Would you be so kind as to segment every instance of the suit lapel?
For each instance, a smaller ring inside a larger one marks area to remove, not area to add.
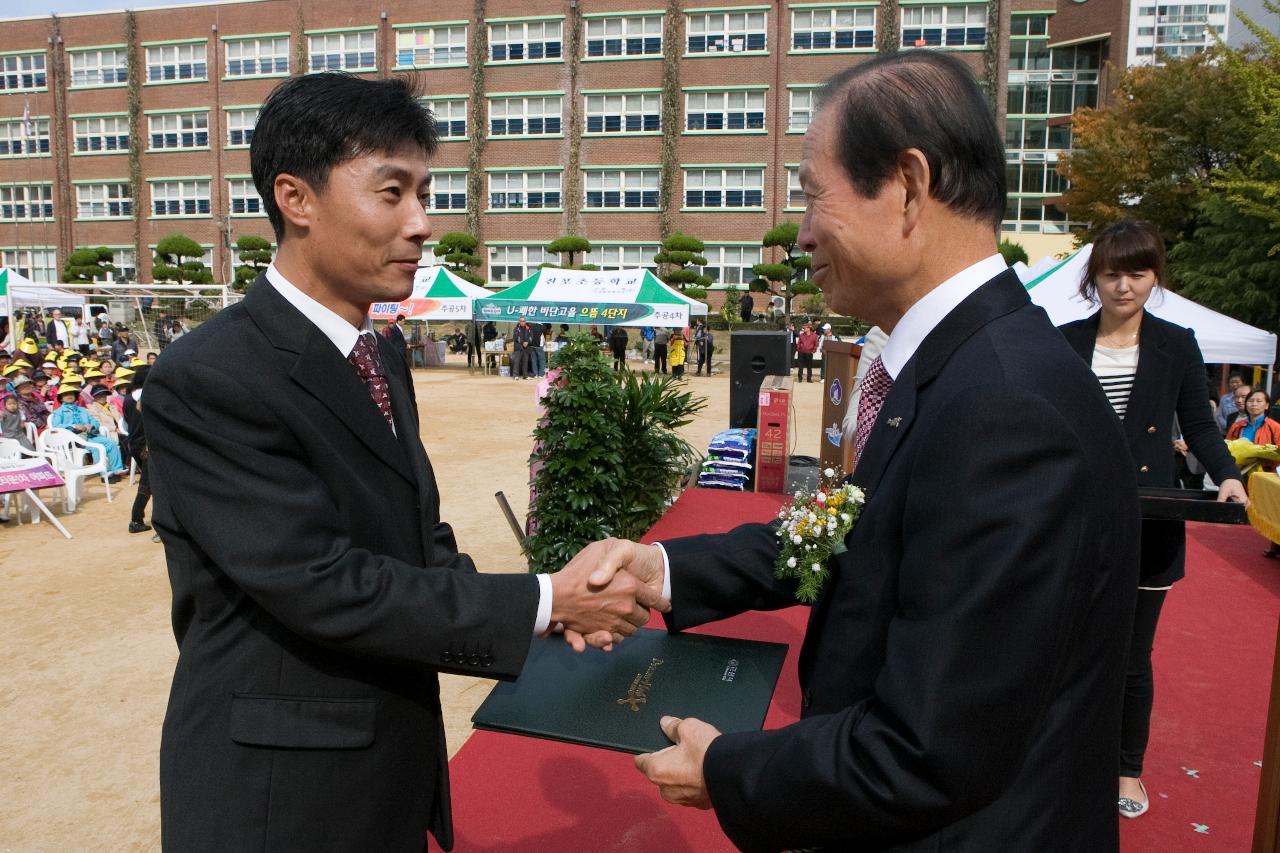
[[[1158,401],[1170,371],[1173,358],[1166,348],[1167,339],[1162,328],[1145,312],[1140,332],[1138,364],[1124,420],[1124,431],[1130,443],[1152,425],[1152,413]]]
[[[349,362],[341,356],[330,340],[313,325],[308,339],[291,373],[291,378],[320,402],[375,455],[411,483],[416,482],[408,469],[408,460],[365,385]]]
[[[320,402],[377,457],[412,484],[416,481],[408,470],[406,457],[363,383],[352,366],[315,325],[276,291],[274,287],[262,273],[250,288],[243,303],[250,317],[274,347],[298,356],[290,371],[290,378]]]
[[[1085,320],[1079,323],[1074,323],[1061,329],[1068,342],[1087,365],[1092,365],[1093,356],[1100,319],[1100,310]]]

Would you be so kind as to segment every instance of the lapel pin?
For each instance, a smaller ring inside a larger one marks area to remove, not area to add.
[[[887,420],[887,425],[892,428],[899,428],[902,418],[900,417],[895,417]]]

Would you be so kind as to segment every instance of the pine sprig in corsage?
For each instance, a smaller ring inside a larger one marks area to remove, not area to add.
[[[862,489],[842,482],[843,478],[831,467],[822,472],[818,489],[812,493],[797,492],[791,504],[780,511],[777,534],[781,543],[781,550],[775,566],[775,578],[797,580],[796,599],[803,603],[814,603],[829,574],[828,563],[832,557],[845,551],[844,539],[856,522],[865,503],[865,494]]]

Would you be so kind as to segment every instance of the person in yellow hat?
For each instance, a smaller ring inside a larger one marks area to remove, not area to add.
[[[25,358],[20,357],[12,362],[11,366],[21,369],[29,370],[32,368],[32,364]]]
[[[29,356],[34,355],[40,350],[35,340],[31,338],[24,338],[18,346],[19,351]]]

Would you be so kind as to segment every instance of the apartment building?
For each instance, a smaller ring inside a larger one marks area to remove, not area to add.
[[[1011,201],[1004,230],[1056,252],[1069,243],[1067,224],[1050,202],[1061,189],[1051,165],[1070,143],[1062,116],[1105,95],[1105,63],[1127,44],[1126,32],[1102,0],[1012,0],[993,10],[985,0],[837,0],[710,5],[724,0],[678,0],[647,6],[634,0],[485,0],[431,5],[405,0],[360,5],[332,0],[242,0],[195,5],[0,21],[0,261],[37,281],[56,281],[70,251],[83,246],[109,246],[126,280],[151,281],[151,257],[160,238],[178,231],[200,242],[217,281],[231,280],[238,235],[272,235],[249,173],[248,151],[259,107],[271,89],[288,76],[336,69],[373,78],[415,74],[442,129],[431,202],[434,234],[471,230],[481,241],[485,276],[494,286],[519,280],[550,258],[542,247],[557,235],[576,232],[594,244],[587,260],[606,268],[649,265],[664,228],[696,235],[707,243],[707,273],[721,287],[748,282],[752,265],[772,258],[759,244],[767,229],[804,213],[796,168],[816,89],[830,74],[888,49],[944,50],[960,55],[991,90],[1008,135]],[[1107,18],[1105,31],[1086,33],[1098,17]]]

